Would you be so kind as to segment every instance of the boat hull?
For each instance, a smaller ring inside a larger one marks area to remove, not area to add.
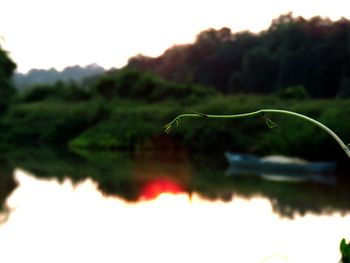
[[[273,173],[287,172],[290,173],[329,173],[333,172],[336,168],[336,162],[321,162],[299,163],[281,163],[277,162],[265,161],[258,157],[251,155],[243,155],[235,154],[227,152],[225,155],[230,165],[232,165],[237,168],[247,169],[254,170],[259,170],[260,172]]]

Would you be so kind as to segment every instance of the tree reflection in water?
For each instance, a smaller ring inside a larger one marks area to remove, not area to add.
[[[13,172],[13,168],[11,168],[10,164],[9,166],[6,160],[1,157],[0,158],[0,224],[6,221],[9,213],[8,208],[6,205],[6,199],[12,192],[15,188],[16,188],[17,184],[14,179]]]
[[[164,141],[167,150],[157,151],[147,144],[136,149],[134,153],[116,152],[84,152],[74,153],[49,149],[22,149],[2,156],[0,168],[0,207],[3,211],[6,198],[16,186],[12,173],[16,167],[27,171],[39,178],[56,178],[61,181],[69,177],[73,182],[77,183],[89,178],[96,182],[99,189],[107,196],[117,196],[129,202],[136,202],[145,197],[145,190],[147,198],[159,195],[148,193],[156,190],[173,193],[184,192],[191,196],[193,192],[207,200],[221,200],[227,202],[237,197],[251,198],[255,196],[262,196],[269,199],[275,212],[283,216],[292,217],[298,214],[303,215],[308,212],[317,213],[339,212],[344,213],[350,210],[350,198],[349,183],[345,182],[338,184],[323,184],[316,182],[310,182],[292,183],[280,181],[270,181],[261,177],[245,176],[225,176],[225,170],[227,166],[223,156],[219,155],[201,156],[187,153],[184,149],[170,142]]]
[[[293,219],[282,217],[272,211],[272,206],[267,198],[254,196],[249,199],[236,196],[232,202],[206,200],[195,193],[190,197],[185,194],[162,194],[152,201],[146,200],[135,202],[128,202],[120,198],[103,196],[97,188],[97,183],[89,179],[77,184],[66,178],[61,183],[56,179],[39,179],[17,168],[14,176],[20,185],[8,200],[9,208],[15,208],[11,213],[8,221],[0,227],[1,260],[7,263],[28,262],[42,263],[51,262],[63,262],[72,263],[79,262],[94,263],[99,262],[110,263],[115,262],[134,263],[143,261],[156,263],[171,262],[200,262],[205,263],[218,262],[222,263],[241,262],[273,262],[284,259],[288,262],[308,263],[313,262],[336,262],[340,258],[339,241],[342,237],[349,235],[350,213],[343,217],[338,212],[331,215],[320,215],[308,214],[304,216],[297,216]]]

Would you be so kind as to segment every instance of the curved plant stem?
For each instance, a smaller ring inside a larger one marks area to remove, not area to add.
[[[262,116],[265,120],[269,128],[272,128],[278,125],[269,119],[266,115],[266,113],[275,113],[288,115],[303,119],[307,121],[312,123],[328,133],[332,137],[336,140],[336,141],[341,147],[350,159],[350,151],[349,146],[346,145],[333,131],[323,124],[311,118],[301,114],[294,112],[285,110],[273,109],[262,109],[257,111],[247,113],[231,115],[215,115],[205,114],[197,112],[182,114],[178,116],[171,122],[164,126],[166,133],[170,132],[171,128],[175,124],[178,126],[180,119],[189,117],[210,118],[241,118],[254,116],[258,115]]]

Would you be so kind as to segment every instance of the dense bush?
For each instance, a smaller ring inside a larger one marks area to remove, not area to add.
[[[123,105],[119,104],[111,109],[107,118],[86,130],[76,138],[70,141],[69,145],[73,148],[107,149],[133,149],[137,145],[148,138],[158,134],[164,134],[163,125],[172,116],[166,108],[166,104],[155,105],[137,104],[134,105],[129,103]]]
[[[92,88],[94,94],[103,96],[106,100],[110,101],[117,98],[134,99],[153,103],[171,99],[174,100],[193,100],[197,98],[204,98],[216,94],[213,88],[192,84],[175,84],[167,81],[153,74],[146,72],[142,73],[134,69],[126,68],[113,74],[107,74],[96,80],[96,81]]]
[[[309,99],[310,97],[304,87],[299,85],[300,86],[291,86],[277,92],[277,96],[283,99],[289,99],[300,100]]]
[[[255,117],[227,120],[218,120],[202,118],[185,119],[181,121],[179,127],[173,129],[170,135],[191,150],[200,151],[219,151],[230,150],[262,154],[281,154],[304,157],[310,159],[338,159],[345,156],[337,143],[327,134],[311,123],[284,115],[270,114],[269,117],[279,125],[271,130],[267,127],[263,118]],[[95,148],[109,148],[132,149],[148,138],[157,135],[164,134],[162,129],[163,125],[179,114],[184,112],[184,108],[178,105],[169,103],[164,103],[151,106],[135,104],[121,105],[112,108],[108,118],[87,130],[71,141],[70,147]],[[349,101],[317,100],[319,101],[304,100],[296,105],[294,100],[281,100],[274,97],[244,96],[227,97],[217,96],[192,105],[192,109],[196,111],[213,114],[235,114],[253,111],[264,108],[277,108],[291,110],[308,115],[326,124],[342,138],[346,139],[350,133],[350,129],[345,120],[350,112]]]
[[[13,105],[1,121],[2,143],[26,144],[55,143],[67,143],[68,140],[76,136],[81,132],[102,118],[106,114],[103,102],[99,100],[90,100],[92,101],[78,103],[74,104],[61,102],[45,101]]]
[[[26,102],[35,102],[45,100],[50,100],[73,101],[82,101],[87,100],[91,98],[91,94],[85,89],[73,82],[66,83],[62,82],[58,82],[52,85],[46,84],[36,85],[26,89],[22,92],[18,96],[16,101],[21,103]]]

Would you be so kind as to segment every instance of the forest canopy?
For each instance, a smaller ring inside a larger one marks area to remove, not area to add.
[[[298,90],[302,89],[313,98],[319,98],[350,97],[350,21],[344,18],[337,21],[332,21],[326,18],[316,17],[307,20],[302,17],[294,17],[291,12],[274,19],[268,29],[257,34],[246,31],[233,34],[229,28],[215,29],[209,29],[200,33],[193,44],[174,46],[165,51],[163,55],[155,58],[139,55],[134,57],[129,60],[128,66],[147,71],[152,71],[169,80],[179,82],[192,82],[212,86],[226,94],[248,93],[261,94],[269,94],[275,92],[282,92],[286,89],[294,88]]]

